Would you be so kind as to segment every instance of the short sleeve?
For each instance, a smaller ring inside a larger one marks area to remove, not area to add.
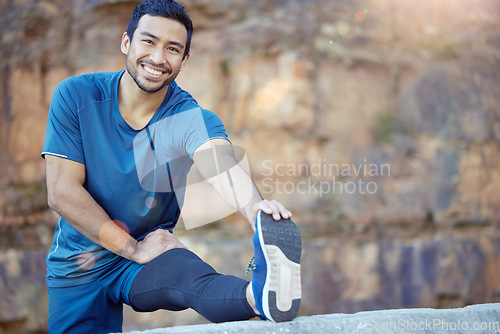
[[[216,114],[193,104],[193,108],[188,108],[155,122],[139,132],[134,138],[133,145],[135,163],[141,186],[149,191],[158,191],[167,192],[184,187],[187,173],[190,169],[193,162],[192,157],[195,151],[204,143],[211,139],[218,138],[228,139],[223,123]],[[162,167],[167,166],[168,170]]]
[[[75,99],[75,89],[70,79],[66,79],[58,85],[53,95],[49,110],[45,140],[41,156],[52,155],[61,157],[79,162],[85,164],[78,110],[78,106]]]
[[[194,117],[188,129],[186,137],[185,146],[186,151],[191,158],[198,147],[210,139],[219,138],[228,139],[224,125],[218,116],[211,111],[200,108],[196,110],[200,113]]]

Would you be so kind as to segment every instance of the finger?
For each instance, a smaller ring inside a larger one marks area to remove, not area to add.
[[[273,217],[273,219],[278,220],[280,219],[280,215],[277,207],[276,204],[271,201],[267,200],[264,200],[258,203],[258,208],[267,214],[274,216]]]
[[[186,247],[174,234],[170,233],[169,240],[167,241],[169,245],[172,245],[172,248],[182,248],[187,249],[187,245]]]
[[[267,200],[263,200],[257,203],[257,210],[255,211],[261,210],[267,214],[272,214],[273,212],[271,205],[270,207],[270,202]]]
[[[281,205],[282,204],[274,200],[273,199],[270,203],[271,206],[273,211],[272,215],[274,220],[280,220],[281,218],[281,214],[279,205]]]
[[[281,211],[282,217],[286,218],[288,218],[286,219],[291,218],[292,214],[293,215],[291,211],[285,208],[283,204],[282,207],[282,209],[280,209]]]
[[[260,202],[259,203],[259,208],[267,214],[272,215],[274,220],[279,220],[281,217],[277,203],[279,202],[272,200],[274,201],[264,200]]]
[[[279,202],[276,202],[276,204],[278,208],[280,214],[282,218],[287,219],[291,217],[292,215],[292,214],[289,210],[285,208],[283,204]]]
[[[166,245],[165,250],[166,251],[173,249],[179,248],[186,249],[188,248],[183,244],[179,242],[175,242],[177,243],[170,243]]]
[[[165,252],[167,250],[168,250],[176,248],[183,248],[187,249],[187,248],[174,234],[167,230],[156,230],[158,231],[157,236],[157,242],[158,242],[164,245]]]
[[[275,200],[270,201],[268,200],[263,200],[257,204],[257,208],[260,209],[267,214],[268,214],[272,215],[274,220],[279,220],[283,217],[284,219],[288,219],[292,216],[291,212],[285,208],[283,204]]]

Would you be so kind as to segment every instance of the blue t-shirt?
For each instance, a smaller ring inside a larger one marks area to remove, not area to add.
[[[183,90],[174,82],[169,87],[164,101],[145,128],[138,130],[133,129],[123,118],[118,107],[118,83],[124,72],[96,73],[69,78],[60,83],[54,93],[50,108],[45,141],[42,156],[53,155],[85,164],[87,176],[84,186],[110,217],[138,240],[156,228],[173,229],[180,215],[179,203],[183,201],[183,192],[177,189],[185,189],[186,176],[192,164],[192,154],[202,144],[212,138],[227,138],[222,121],[213,113],[201,108],[190,94]],[[57,225],[51,250],[47,257],[47,281],[49,286],[61,286],[76,285],[92,281],[105,274],[109,274],[127,260],[105,249],[87,238],[70,225],[64,218],[60,217]]]

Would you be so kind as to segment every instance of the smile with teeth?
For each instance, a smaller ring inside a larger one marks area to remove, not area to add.
[[[158,76],[162,74],[164,73],[160,71],[158,71],[147,66],[143,65],[143,67],[148,73]]]

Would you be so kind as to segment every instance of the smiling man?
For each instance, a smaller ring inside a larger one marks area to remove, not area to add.
[[[300,273],[301,241],[298,229],[290,219],[291,214],[280,202],[264,200],[249,175],[239,167],[222,122],[215,114],[200,107],[192,97],[175,83],[175,79],[188,60],[193,26],[183,6],[173,1],[147,0],[135,7],[127,32],[122,35],[121,50],[126,56],[126,71],[87,74],[66,79],[57,88],[52,99],[42,155],[45,159],[49,206],[60,215],[55,232],[52,248],[47,256],[47,281],[49,289],[49,332],[54,333],[104,333],[121,331],[123,302],[140,311],[193,309],[212,322],[244,320],[258,316],[273,321],[289,321],[297,315],[301,296]],[[251,282],[232,276],[220,274],[183,245],[172,232],[180,215],[179,196],[174,190],[176,184],[183,181],[193,163],[227,203],[234,206],[250,223],[254,230],[255,262],[250,266],[254,271]],[[218,177],[230,170],[232,182]],[[189,162],[181,165],[172,163],[175,159]],[[242,201],[235,205],[234,194]]]

